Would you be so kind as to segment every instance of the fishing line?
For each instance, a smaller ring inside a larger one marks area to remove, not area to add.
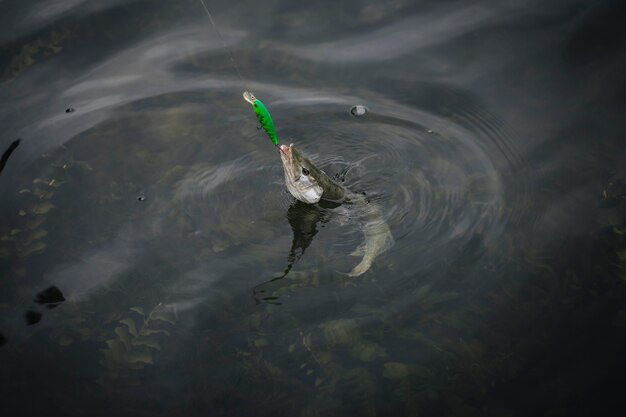
[[[224,38],[221,33],[210,12],[204,1],[205,0],[200,0],[200,4],[201,3],[206,13],[211,24],[215,30],[222,43],[223,47],[227,50],[228,55],[232,65],[236,71],[241,83],[245,90],[250,90],[247,88],[241,73],[234,59],[231,48],[227,45]]]
[[[280,147],[277,142],[277,138],[272,139],[271,132],[275,135],[272,118],[262,102],[258,101],[253,94],[249,93],[250,89],[246,87],[246,84],[234,58],[231,48],[227,44],[204,1],[205,0],[199,0],[210,22],[218,36],[223,46],[227,51],[231,63],[236,72],[241,83],[244,88],[244,98],[252,104],[262,126],[266,131],[272,140],[274,146],[280,150]],[[258,304],[257,294],[264,292],[264,290],[256,291],[259,286],[284,278],[290,271],[297,259],[290,257],[288,266],[282,275],[254,286],[253,291],[253,297]],[[271,301],[273,297],[264,297],[263,300],[271,304],[283,304]],[[267,128],[267,123],[271,124],[271,128]]]
[[[200,0],[200,2],[203,7],[210,22],[220,39],[223,46],[227,51],[230,61],[238,76],[242,86],[244,87],[244,98],[252,104],[263,129],[267,132],[275,147],[280,150],[280,146],[278,145],[274,130],[272,119],[264,105],[252,95],[247,87],[240,70],[236,63],[231,49],[227,44],[204,1],[205,0]],[[272,134],[274,137],[272,140]]]

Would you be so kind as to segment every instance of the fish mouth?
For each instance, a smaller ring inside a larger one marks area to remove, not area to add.
[[[293,143],[292,143],[288,146],[284,145],[280,145],[279,150],[281,154],[281,158],[286,157],[287,160],[291,162],[293,156],[292,151]]]
[[[280,145],[279,150],[281,159],[285,168],[290,170],[293,166],[294,162],[292,149],[293,145],[293,143],[288,146],[284,145]]]

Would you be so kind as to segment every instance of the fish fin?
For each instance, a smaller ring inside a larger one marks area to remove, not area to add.
[[[372,259],[368,258],[364,258],[359,264],[355,266],[351,272],[347,274],[350,277],[356,277],[361,275],[368,271],[371,267],[372,263]]]
[[[360,245],[349,254],[349,256],[361,257],[365,255],[365,251],[366,245],[367,244],[363,243]]]

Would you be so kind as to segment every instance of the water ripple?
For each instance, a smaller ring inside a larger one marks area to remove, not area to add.
[[[474,5],[456,8],[452,14],[447,10],[435,14],[412,16],[372,32],[356,37],[310,45],[286,46],[279,48],[297,57],[326,64],[331,63],[356,63],[380,61],[386,61],[411,52],[443,42],[466,33],[480,25],[493,14],[492,10]]]

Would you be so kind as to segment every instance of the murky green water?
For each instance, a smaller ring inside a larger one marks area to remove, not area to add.
[[[620,378],[626,364],[626,250],[625,49],[618,1],[496,2],[427,1],[271,2],[207,2],[244,78],[242,83],[199,1],[4,1],[0,1],[0,143],[3,156],[0,165],[0,387],[7,415],[198,416],[454,416],[599,415],[623,405]],[[328,173],[341,175],[345,185],[381,207],[396,242],[358,279],[346,275],[360,259],[350,255],[364,239],[350,208],[297,204],[285,189],[280,160],[240,93],[252,90],[271,110],[281,143],[293,143]],[[367,107],[367,114],[355,118],[350,111],[355,104]]]

